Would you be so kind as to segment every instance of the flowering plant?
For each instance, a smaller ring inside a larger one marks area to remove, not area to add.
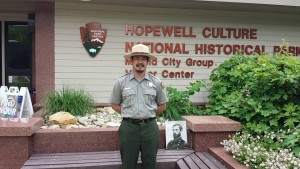
[[[222,141],[221,143],[224,147],[227,152],[228,152],[236,159],[250,168],[266,169],[291,168],[295,169],[300,168],[300,163],[299,152],[294,152],[294,154],[290,148],[286,148],[286,141],[288,140],[287,136],[294,135],[296,136],[299,135],[295,130],[281,130],[277,132],[264,132],[264,134],[254,136],[248,133],[237,133],[231,136],[230,139]]]

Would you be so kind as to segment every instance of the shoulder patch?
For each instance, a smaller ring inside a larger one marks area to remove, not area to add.
[[[165,87],[162,83],[162,80],[160,83],[160,84],[162,88],[166,88]]]

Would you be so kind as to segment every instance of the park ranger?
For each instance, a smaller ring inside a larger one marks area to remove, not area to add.
[[[121,114],[123,120],[119,129],[119,142],[122,164],[122,169],[135,169],[137,164],[139,153],[141,153],[142,169],[155,169],[156,165],[156,158],[159,142],[159,130],[156,121],[156,116],[162,112],[166,107],[167,97],[160,80],[151,74],[146,72],[147,65],[150,60],[156,59],[156,57],[149,54],[149,48],[141,43],[133,46],[129,55],[124,55],[125,59],[130,59],[132,66],[132,70],[131,72],[120,77],[116,82],[110,97],[110,102],[113,109]]]

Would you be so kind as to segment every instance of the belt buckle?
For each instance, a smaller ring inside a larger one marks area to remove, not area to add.
[[[140,125],[144,123],[144,119],[139,122]]]

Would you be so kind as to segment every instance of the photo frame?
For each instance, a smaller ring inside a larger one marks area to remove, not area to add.
[[[166,149],[172,150],[177,149],[186,149],[188,148],[187,141],[187,136],[186,121],[166,121],[165,124],[166,143]]]

